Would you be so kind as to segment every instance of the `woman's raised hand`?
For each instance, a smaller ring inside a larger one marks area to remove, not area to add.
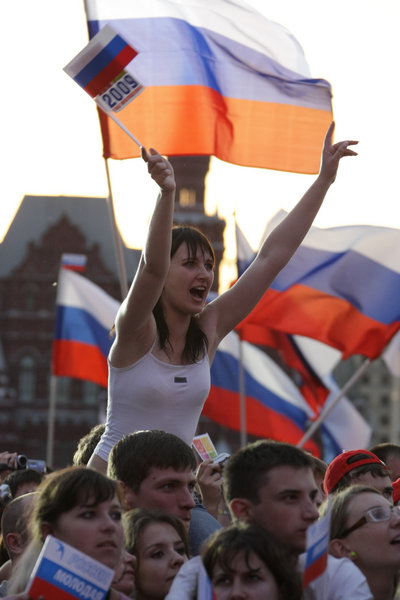
[[[143,146],[141,150],[143,160],[147,163],[148,171],[152,178],[159,186],[164,191],[174,191],[176,186],[173,168],[167,159],[158,153],[154,148],[150,148],[148,152]]]
[[[326,134],[322,154],[322,158],[320,172],[320,176],[326,179],[332,184],[335,180],[340,159],[345,156],[357,156],[356,152],[349,148],[350,145],[358,144],[358,141],[352,140],[348,140],[332,144],[332,139],[336,123],[332,122]]]

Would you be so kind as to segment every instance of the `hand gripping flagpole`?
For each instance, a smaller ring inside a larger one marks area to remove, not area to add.
[[[337,404],[339,400],[343,398],[349,390],[354,384],[361,376],[370,364],[371,361],[368,357],[360,366],[357,370],[334,399],[323,409],[318,418],[314,421],[310,427],[305,433],[303,437],[296,446],[302,448],[307,441],[308,441]]]

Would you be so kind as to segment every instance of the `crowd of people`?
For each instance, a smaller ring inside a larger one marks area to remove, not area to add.
[[[21,480],[19,486],[14,486],[12,496],[2,507],[1,529],[2,537],[0,579],[0,596],[12,600],[29,600],[27,589],[33,569],[48,534],[73,547],[115,571],[108,597],[112,600],[185,600],[196,599],[201,582],[209,581],[217,600],[251,599],[256,600],[362,599],[389,600],[396,598],[400,568],[400,510],[393,485],[397,476],[394,466],[400,455],[400,445],[381,444],[372,451],[361,449],[342,452],[328,465],[302,449],[284,442],[262,439],[238,450],[226,462],[222,472],[218,463],[207,462],[206,467],[212,469],[212,477],[200,476],[193,449],[175,435],[158,429],[128,433],[113,448],[109,456],[108,476],[88,467],[82,462],[85,452],[74,453],[74,465],[35,478],[29,469],[14,469],[16,455],[3,452],[0,456],[9,473],[2,477],[2,485],[11,488],[15,479]],[[302,582],[306,559],[307,529],[329,511],[331,518],[329,552],[325,572],[305,587]],[[207,497],[213,508],[217,493],[229,510],[229,522],[220,523],[207,509]],[[93,436],[102,435],[97,427],[80,441],[80,450],[93,443]],[[380,451],[390,452],[387,459],[392,468],[378,458]],[[325,475],[319,485],[313,475],[322,471]]]
[[[160,189],[138,270],[127,296],[120,307],[113,330],[114,338],[108,359],[109,375],[107,420],[81,439],[69,466],[46,474],[20,465],[18,454],[0,453],[1,500],[0,596],[9,600],[28,600],[32,574],[50,536],[74,548],[114,572],[107,600],[192,600],[203,590],[213,590],[215,600],[393,600],[396,595],[400,565],[400,515],[399,500],[400,446],[390,444],[340,453],[329,465],[302,449],[282,441],[262,439],[237,450],[224,464],[196,458],[192,445],[199,417],[210,386],[210,366],[220,341],[248,314],[305,237],[336,174],[341,157],[354,155],[352,140],[332,144],[334,123],[326,134],[319,176],[293,210],[265,241],[252,264],[231,289],[208,304],[207,298],[213,282],[214,254],[209,241],[194,227],[173,227],[175,182],[173,170],[168,161],[153,149],[141,151],[149,172]],[[311,525],[329,512],[331,518],[329,552],[323,573],[305,585],[307,533]],[[43,600],[57,597],[57,593],[42,593]]]

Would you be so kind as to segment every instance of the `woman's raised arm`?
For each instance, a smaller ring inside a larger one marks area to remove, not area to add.
[[[220,296],[204,310],[202,318],[206,331],[216,331],[213,339],[209,339],[211,354],[225,335],[235,327],[255,306],[280,271],[288,262],[308,232],[330,186],[335,180],[340,159],[344,156],[354,156],[358,154],[348,147],[359,142],[351,140],[331,144],[335,123],[331,123],[326,135],[322,155],[320,172],[317,178],[299,202],[288,215],[272,232],[264,241],[255,259],[231,289]]]
[[[110,359],[115,366],[123,366],[127,361],[132,363],[132,344],[136,345],[140,354],[142,345],[145,352],[149,342],[155,335],[155,325],[152,315],[152,311],[161,294],[170,265],[171,231],[173,220],[175,193],[175,181],[173,169],[169,162],[155,150],[151,148],[148,153],[143,147],[142,156],[147,165],[149,174],[160,187],[160,192],[151,218],[147,237],[136,274],[129,291],[118,312],[115,325],[116,339],[110,354]]]

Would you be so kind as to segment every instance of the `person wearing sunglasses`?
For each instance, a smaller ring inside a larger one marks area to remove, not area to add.
[[[349,558],[362,571],[366,578],[375,600],[394,600],[400,567],[400,507],[396,506],[383,497],[379,491],[369,486],[353,485],[331,496],[331,510],[330,553],[338,558]],[[322,514],[328,510],[328,501],[322,508]]]

